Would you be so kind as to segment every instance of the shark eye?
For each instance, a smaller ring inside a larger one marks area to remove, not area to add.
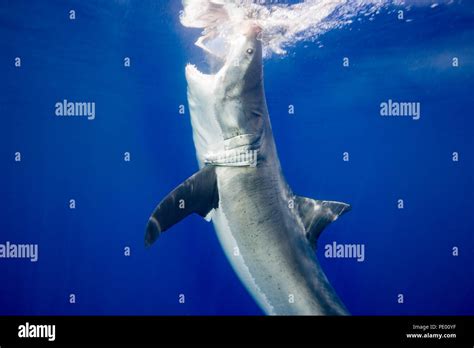
[[[249,48],[246,50],[247,54],[251,54],[255,51],[251,48]]]

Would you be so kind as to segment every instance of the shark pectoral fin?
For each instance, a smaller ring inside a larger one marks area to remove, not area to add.
[[[305,228],[307,238],[311,245],[316,249],[316,242],[323,229],[330,223],[336,220],[341,215],[350,210],[351,206],[345,203],[332,201],[328,201],[314,200],[309,198],[297,196],[295,200],[299,213],[301,219]]]
[[[217,208],[219,199],[216,178],[215,167],[211,166],[206,166],[189,178],[176,188],[163,199],[154,210],[147,224],[145,238],[145,245],[149,246],[154,243],[160,234],[192,213],[196,213],[205,218],[213,208]]]

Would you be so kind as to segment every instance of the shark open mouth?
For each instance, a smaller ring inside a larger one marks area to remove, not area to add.
[[[221,61],[224,61],[228,53],[229,47],[228,43],[223,36],[214,34],[216,33],[210,32],[212,33],[205,34],[199,37],[195,44],[208,54],[214,59]]]
[[[255,47],[249,47],[255,39],[261,41],[260,37],[262,30],[258,23],[252,20],[243,20],[236,25],[227,23],[219,27],[219,29],[213,28],[205,28],[205,29],[195,43],[195,45],[201,48],[206,57],[206,60],[209,66],[210,73],[205,73],[208,75],[216,74],[226,67],[239,65],[242,58],[241,53],[244,49],[248,49],[247,56],[250,56],[255,51]],[[195,64],[192,68],[194,73],[198,73],[205,75]],[[250,45],[245,47],[240,46],[246,44]]]
[[[218,32],[215,28],[206,27],[203,31],[200,37],[196,40],[195,45],[201,49],[204,56],[202,60],[206,65],[202,67],[192,63],[190,67],[192,73],[204,76],[216,74],[220,71],[227,62],[232,40],[231,38],[234,34],[228,29],[220,28]]]

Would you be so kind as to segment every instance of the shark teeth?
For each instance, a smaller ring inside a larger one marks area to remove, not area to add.
[[[186,75],[206,81],[213,81],[216,75],[210,74],[206,74],[201,72],[196,66],[196,65],[188,63],[186,67]]]
[[[188,64],[186,67],[187,74],[188,73],[196,76],[203,77],[210,76],[208,75],[203,73],[195,66],[197,65],[192,64]]]
[[[201,74],[202,76],[202,74],[197,68],[194,64],[187,64],[186,67],[187,72],[197,74]]]

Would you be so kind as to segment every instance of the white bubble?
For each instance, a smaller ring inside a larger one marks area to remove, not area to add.
[[[287,48],[301,41],[315,41],[317,37],[332,29],[339,28],[352,22],[354,16],[372,16],[380,10],[384,5],[396,3],[396,1],[382,0],[308,0],[293,4],[286,4],[282,1],[276,3],[251,0],[183,0],[183,10],[180,17],[181,22],[185,27],[204,28],[203,34],[198,41],[199,46],[220,56],[224,55],[232,40],[233,35],[242,23],[249,20],[256,22],[262,29],[261,38],[265,58],[274,54],[283,55],[287,53]]]

